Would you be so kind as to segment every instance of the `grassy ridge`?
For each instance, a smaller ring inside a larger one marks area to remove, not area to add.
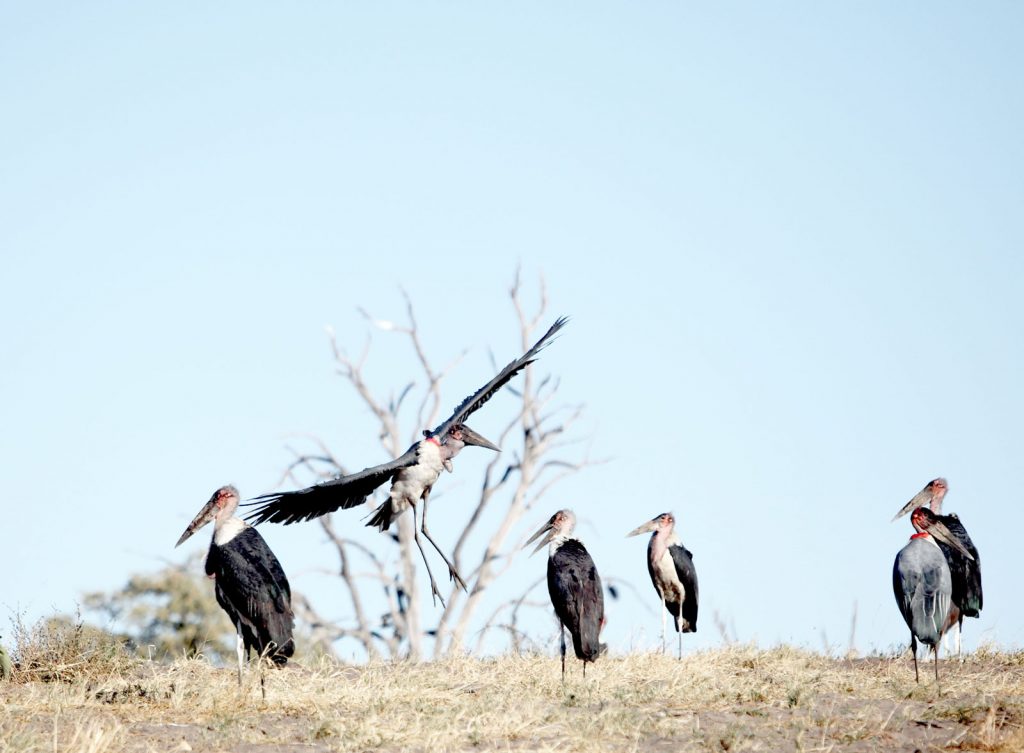
[[[258,672],[250,672],[240,691],[233,670],[214,668],[199,658],[167,665],[119,657],[82,663],[78,671],[51,672],[49,682],[24,671],[0,688],[0,751],[27,751],[310,750],[585,750],[746,751],[795,750],[846,751],[934,749],[1024,751],[1024,654],[980,651],[961,663],[945,662],[941,697],[931,681],[916,686],[909,659],[878,658],[846,661],[788,648],[732,647],[688,655],[682,661],[654,654],[602,657],[583,678],[575,660],[563,687],[557,658],[539,656],[460,659],[427,664],[385,663],[349,667],[327,659],[266,674],[267,699],[261,697]]]

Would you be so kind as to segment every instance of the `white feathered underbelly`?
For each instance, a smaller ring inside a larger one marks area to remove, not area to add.
[[[685,589],[678,577],[674,561],[669,551],[666,549],[656,564],[658,579],[662,592],[662,596],[665,601],[682,602],[685,598]]]
[[[442,469],[443,465],[439,447],[432,442],[423,442],[418,452],[418,461],[416,465],[408,467],[399,472],[391,486],[390,495],[394,514],[404,511],[412,504],[416,504],[422,496],[425,488],[432,487],[437,480]]]

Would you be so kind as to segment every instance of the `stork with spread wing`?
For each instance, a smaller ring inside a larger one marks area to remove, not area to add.
[[[414,528],[415,539],[430,578],[433,595],[444,602],[430,569],[419,536],[421,531],[449,566],[450,577],[464,589],[466,585],[452,563],[431,537],[426,527],[426,508],[429,495],[442,470],[453,471],[452,459],[468,444],[499,451],[498,447],[467,426],[464,422],[508,382],[533,361],[568,321],[561,316],[534,345],[519,358],[511,362],[486,384],[460,403],[449,418],[431,431],[424,431],[424,438],[414,444],[401,456],[391,461],[299,490],[262,495],[248,504],[256,506],[246,519],[256,523],[271,522],[288,524],[313,519],[339,509],[348,509],[362,505],[371,493],[386,482],[391,481],[389,497],[376,510],[367,525],[386,531],[397,516],[423,502],[420,529]]]

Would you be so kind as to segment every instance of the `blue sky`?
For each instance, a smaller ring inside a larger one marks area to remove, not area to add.
[[[1000,520],[1021,496],[1010,483],[1022,467],[1024,156],[1021,138],[1024,10],[1012,3],[962,4],[616,4],[220,4],[215,7],[42,3],[0,8],[0,179],[2,287],[0,478],[7,531],[0,608],[34,617],[72,609],[81,591],[119,587],[131,574],[185,558],[173,541],[217,486],[233,481],[246,497],[275,488],[297,432],[320,435],[353,469],[383,461],[368,415],[334,374],[324,326],[355,351],[369,334],[357,307],[400,320],[405,289],[416,305],[429,353],[441,364],[469,348],[444,394],[453,406],[519,348],[506,291],[518,267],[529,285],[543,274],[555,314],[571,314],[573,322],[539,365],[560,377],[565,402],[586,404],[585,436],[604,463],[572,479],[521,527],[532,529],[559,506],[572,506],[601,571],[634,582],[650,612],[631,595],[609,607],[608,638],[616,650],[649,641],[660,625],[640,543],[621,536],[656,513],[673,509],[702,581],[702,623],[690,646],[716,646],[715,611],[746,641],[845,644],[855,602],[861,650],[894,647],[908,638],[891,593],[890,568],[911,527],[888,520],[928,479],[948,477],[947,510],[960,512],[983,556],[987,600],[981,620],[968,622],[966,643],[1024,644],[1024,615],[1014,581],[1024,562]],[[298,588],[313,591],[323,611],[344,620],[346,604],[313,571],[334,565],[315,525],[264,530]],[[399,388],[414,369],[410,356],[376,335],[378,383]],[[543,574],[540,555],[514,565],[508,590]],[[498,401],[473,422],[485,436],[505,420]],[[460,510],[459,474],[432,514]],[[467,452],[458,467],[472,481],[486,461]]]

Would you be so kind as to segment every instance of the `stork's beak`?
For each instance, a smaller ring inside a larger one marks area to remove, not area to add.
[[[197,531],[213,520],[217,513],[218,509],[216,503],[219,492],[214,494],[185,530],[177,542],[175,547],[179,546]]]
[[[924,488],[907,503],[894,517],[891,522],[892,522],[907,514],[918,507],[927,506],[930,504],[932,497],[930,486]]]
[[[970,560],[974,561],[974,557],[970,553],[963,545],[949,530],[941,521],[936,520],[928,526],[927,531],[931,535],[938,540],[956,549]]]
[[[643,524],[627,534],[627,537],[635,536],[640,534],[654,531],[657,529],[660,516]]]
[[[463,442],[468,445],[480,446],[500,453],[500,448],[467,426],[463,425],[462,430]]]
[[[535,549],[531,552],[530,556],[549,544],[554,535],[554,524],[555,516],[552,516],[542,527],[525,542],[523,548],[527,548],[532,542],[543,535],[543,537]]]

